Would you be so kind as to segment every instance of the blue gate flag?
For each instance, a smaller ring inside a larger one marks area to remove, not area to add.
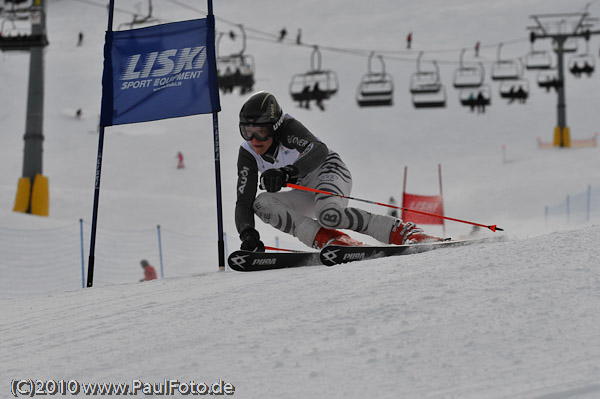
[[[200,19],[171,23],[124,31],[107,31],[104,50],[104,62],[102,99],[100,125],[107,126],[141,122],[215,112],[220,110],[214,43],[214,16],[210,15],[205,19]]]

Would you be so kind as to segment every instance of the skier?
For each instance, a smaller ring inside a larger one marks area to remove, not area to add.
[[[238,172],[235,222],[241,241],[241,249],[263,252],[265,248],[255,227],[255,214],[264,222],[286,233],[291,234],[310,247],[320,249],[329,244],[346,245],[365,245],[337,229],[348,229],[369,235],[384,243],[401,244],[441,241],[441,238],[427,235],[413,223],[405,223],[400,219],[386,215],[373,214],[360,209],[348,206],[348,199],[300,190],[279,192],[289,182],[346,196],[350,194],[352,183],[351,174],[338,154],[329,148],[297,120],[288,114],[284,114],[275,97],[266,91],[260,91],[250,96],[242,106],[239,117],[239,129],[244,141],[240,147],[237,164]],[[256,196],[260,173],[260,187],[266,191]]]
[[[147,260],[142,260],[140,263],[141,265],[144,270],[144,278],[140,280],[140,282],[153,280],[158,278],[155,270],[154,267],[149,264]]]
[[[178,163],[177,168],[177,169],[181,169],[185,168],[184,162],[184,158],[182,152],[179,151],[177,154]]]

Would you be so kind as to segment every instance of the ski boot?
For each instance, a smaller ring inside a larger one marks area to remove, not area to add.
[[[447,239],[434,236],[426,235],[421,228],[417,227],[414,223],[408,222],[403,222],[399,218],[394,224],[390,233],[390,244],[401,245],[416,244],[437,242],[446,241]]]
[[[354,239],[345,233],[337,230],[333,229],[320,228],[315,237],[313,241],[313,247],[316,249],[321,249],[328,245],[353,246],[364,246],[365,244],[359,241]]]

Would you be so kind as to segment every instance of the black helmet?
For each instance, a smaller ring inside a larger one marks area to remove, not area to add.
[[[251,140],[253,136],[260,140],[266,140],[276,132],[283,122],[283,112],[275,97],[271,93],[264,91],[259,91],[248,98],[243,105],[240,111],[239,117],[240,133],[245,140]],[[265,127],[267,135],[261,135],[260,137],[253,132],[246,130],[246,127]]]

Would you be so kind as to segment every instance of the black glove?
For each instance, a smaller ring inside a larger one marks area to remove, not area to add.
[[[265,189],[268,192],[276,192],[280,191],[282,187],[285,187],[287,183],[294,183],[298,180],[299,174],[298,168],[293,165],[289,165],[282,168],[276,169],[271,169],[267,170],[261,174],[260,182],[261,188]]]
[[[257,252],[265,252],[265,247],[263,243],[260,238],[258,231],[252,228],[248,228],[240,234],[240,238],[242,241],[240,248],[242,250],[252,251]]]

